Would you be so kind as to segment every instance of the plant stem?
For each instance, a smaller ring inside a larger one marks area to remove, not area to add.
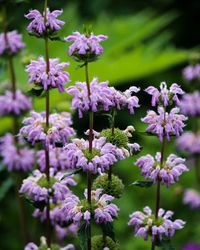
[[[115,128],[115,121],[116,111],[117,110],[113,109],[112,118],[111,130],[112,136],[114,136]],[[110,166],[108,172],[108,181],[110,182],[112,179],[112,166]]]
[[[158,218],[158,214],[160,207],[160,185],[161,187],[160,179],[158,179],[157,182],[156,200],[155,213],[155,220],[159,219]],[[163,138],[163,140],[161,146],[161,152],[160,167],[161,169],[163,166],[164,161],[165,145],[166,139],[164,135]],[[152,243],[151,250],[155,250],[156,248],[155,241],[152,241]],[[165,113],[164,115],[164,123],[165,121]]]
[[[90,110],[89,115],[89,152],[92,153],[93,145],[92,147],[93,137],[93,125],[94,115],[92,111],[93,110]],[[92,180],[92,176],[90,171],[88,171],[87,174],[87,200],[89,205],[91,206],[91,198]],[[91,100],[90,97],[91,94],[90,89],[89,77],[88,68],[88,64],[86,61],[85,66],[85,76],[87,88],[88,93],[88,97],[89,101]],[[90,250],[91,250],[91,222],[88,226],[88,234],[87,249]]]
[[[46,210],[46,217],[47,235],[47,244],[48,248],[51,248],[51,229],[50,210],[50,202],[49,197],[48,195]],[[46,144],[45,146],[45,161],[46,165],[45,166],[47,182],[50,187],[50,178],[49,171],[50,165],[49,152],[49,148]],[[49,121],[50,103],[50,99],[49,90],[47,90],[46,93],[46,132],[49,128]],[[48,74],[50,69],[49,56],[48,41],[48,37],[46,34],[45,39],[45,51],[46,69],[46,73]],[[44,22],[46,25],[47,15],[47,6],[48,2],[49,1],[45,0],[44,5]]]
[[[21,234],[24,244],[26,244],[29,240],[27,227],[26,218],[26,213],[24,203],[23,201],[19,195],[18,191],[20,186],[19,181],[21,184],[21,180],[22,179],[18,180],[18,176],[14,176],[13,174],[13,178],[14,182],[16,200],[18,205],[19,217]],[[11,85],[11,89],[13,94],[13,99],[17,98],[16,97],[16,78],[15,71],[14,67],[13,60],[12,56],[8,56],[7,61],[10,78]],[[7,18],[7,13],[6,8],[4,5],[3,12],[4,31],[4,35],[5,43],[8,44],[9,42],[8,43],[7,31],[8,27]],[[16,136],[18,132],[18,120],[16,115],[14,118],[13,116],[13,132],[15,144],[17,143]]]

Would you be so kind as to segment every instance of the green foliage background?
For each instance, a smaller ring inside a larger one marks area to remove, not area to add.
[[[175,81],[182,82],[180,68],[188,59],[188,51],[174,47],[173,34],[169,27],[179,16],[176,12],[170,11],[159,14],[152,9],[146,8],[131,14],[114,16],[102,13],[89,21],[81,18],[75,5],[67,5],[61,18],[67,23],[59,34],[62,38],[74,31],[82,29],[83,25],[92,25],[95,34],[107,34],[110,38],[104,43],[105,53],[96,63],[89,64],[89,70],[90,78],[96,76],[102,81],[109,80],[110,84],[120,89],[124,89],[131,85],[137,85],[143,89],[150,84],[157,85],[164,80],[168,80],[170,84]],[[140,96],[141,107],[133,116],[124,111],[119,112],[117,118],[117,124],[120,128],[124,128],[128,125],[135,125],[136,131],[133,140],[138,142],[144,148],[139,155],[117,163],[114,168],[114,172],[122,178],[125,185],[125,192],[121,199],[116,201],[120,208],[119,217],[115,223],[116,237],[119,241],[123,250],[142,250],[150,249],[150,243],[136,238],[127,224],[131,212],[142,208],[148,205],[154,209],[155,188],[143,189],[129,185],[135,181],[144,179],[140,176],[138,168],[133,165],[136,158],[147,153],[155,154],[160,148],[160,144],[157,138],[144,135],[145,127],[139,119],[144,116],[146,111],[150,106],[150,99],[141,91]],[[22,243],[19,239],[20,235],[18,223],[16,203],[14,199],[14,186],[12,182],[16,181],[16,176],[8,174],[3,166],[1,166],[0,178],[1,182],[0,187],[0,250],[14,250],[22,249]],[[195,222],[200,220],[199,212],[192,212],[182,204],[182,195],[177,192],[179,186],[188,187],[195,184],[195,177],[192,169],[189,173],[183,175],[180,182],[169,189],[162,187],[161,202],[163,208],[175,210],[175,218],[181,218],[187,221],[185,229],[177,233],[172,242],[177,250],[181,248],[187,241],[195,241],[200,243],[200,226]],[[25,52],[14,60],[17,76],[18,86],[26,92],[32,87],[27,82],[27,76],[22,63],[22,57],[30,53],[37,57],[43,55],[44,45],[42,40],[29,36],[25,29],[27,21],[22,19],[20,27],[27,45]],[[84,72],[82,68],[77,69],[77,63],[67,56],[68,44],[54,41],[50,45],[50,57],[58,57],[63,61],[70,61],[69,71],[71,78],[71,84],[84,80]],[[65,94],[60,94],[56,91],[51,91],[51,110],[69,110],[70,104],[70,97]],[[27,203],[27,209],[29,213],[28,220],[31,237],[38,242],[43,228],[37,220],[32,219],[30,215],[33,210]],[[80,136],[87,127],[87,116],[78,122],[77,113],[73,113],[74,125]],[[0,129],[1,135],[12,128],[12,118],[1,118]],[[107,119],[96,113],[96,130],[109,125]],[[44,98],[33,99],[35,110],[44,110]],[[6,65],[1,61],[0,79],[3,81],[7,79]],[[79,177],[80,183],[76,191],[80,193],[85,187],[84,178]],[[168,144],[167,153],[175,152],[174,139]],[[24,13],[20,13],[22,17]]]

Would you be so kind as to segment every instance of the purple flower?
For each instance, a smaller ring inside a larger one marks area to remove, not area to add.
[[[138,211],[131,214],[130,217],[131,218],[128,224],[130,226],[134,226],[135,236],[138,237],[142,237],[145,239],[143,240],[148,240],[148,235],[150,234],[152,238],[152,242],[153,241],[158,238],[159,238],[160,241],[164,237],[173,237],[175,233],[176,230],[179,230],[183,228],[185,224],[185,222],[179,219],[172,221],[170,218],[172,217],[173,213],[172,211],[165,211],[164,209],[160,208],[158,212],[158,219],[156,219],[154,214],[152,214],[152,210],[148,207],[144,207],[143,212]]]
[[[174,101],[177,105],[179,104],[179,100],[178,95],[183,95],[184,93],[180,86],[175,83],[172,84],[169,90],[167,87],[167,85],[165,82],[161,82],[160,86],[160,90],[158,89],[153,86],[148,87],[145,91],[149,94],[152,95],[152,106],[156,106],[156,104],[161,104],[165,106],[165,107],[169,105],[171,101]]]
[[[179,150],[189,152],[187,153],[194,154],[200,154],[200,133],[186,132],[185,132],[177,139],[176,143],[178,147]]]
[[[67,227],[62,227],[58,225],[55,226],[55,230],[57,238],[61,240],[65,238],[67,236],[73,235],[77,233],[78,227],[78,225],[73,223],[71,224]]]
[[[110,87],[110,88],[112,99],[111,98],[113,105],[111,106],[119,110],[125,108],[127,108],[131,114],[134,114],[134,109],[140,107],[139,102],[139,98],[131,94],[136,93],[140,91],[140,88],[134,87],[136,86],[131,86],[130,88],[123,92],[117,90],[113,87]]]
[[[131,138],[133,133],[135,130],[133,126],[128,126],[125,130],[121,130],[117,128],[114,129],[114,136],[112,133],[112,129],[108,129],[102,130],[99,134],[99,132],[93,130],[93,134],[94,138],[106,137],[106,141],[116,146],[117,148],[122,150],[125,159],[132,155],[139,152],[141,149],[140,145],[137,143],[131,143],[129,142],[129,138]],[[89,135],[89,130],[87,130],[85,134],[88,135]]]
[[[50,170],[50,179],[49,183],[47,182],[46,175],[45,173],[41,173],[38,169],[33,172],[33,176],[30,176],[24,180],[19,192],[27,197],[32,200],[38,202],[46,202],[47,200],[49,195],[51,196],[52,200],[53,203],[58,202],[64,200],[69,191],[68,185],[74,185],[77,183],[71,178],[73,177],[65,177],[64,173],[59,172],[55,173],[55,172],[51,167]]]
[[[98,82],[98,78],[93,78],[92,82],[90,84],[90,93],[91,91],[90,97],[88,97],[88,93],[87,84],[84,82],[77,82],[75,86],[70,86],[67,90],[68,93],[73,96],[72,103],[72,109],[78,109],[79,115],[80,119],[81,118],[83,117],[83,113],[89,111],[90,109],[94,112],[98,111],[99,107],[103,107],[103,111],[108,111],[111,106],[112,108],[112,94],[108,86],[108,82]]]
[[[32,242],[29,243],[25,246],[24,250],[38,250],[39,249],[37,245]]]
[[[149,124],[146,130],[148,132],[155,134],[157,134],[160,140],[162,141],[164,136],[165,137],[169,140],[170,140],[170,135],[174,135],[179,136],[183,131],[183,127],[185,126],[184,121],[186,121],[187,117],[179,113],[179,108],[173,108],[169,113],[164,111],[166,110],[162,107],[158,107],[158,113],[154,112],[156,111],[149,110],[145,118],[140,119],[144,122]]]
[[[73,138],[72,143],[67,144],[65,147],[65,152],[66,156],[69,160],[69,168],[74,169],[79,167],[83,169],[83,171],[89,171],[95,174],[99,171],[104,172],[109,169],[109,166],[112,166],[114,162],[116,162],[124,158],[124,154],[123,150],[118,148],[110,143],[106,143],[106,138],[104,137],[100,137],[102,138],[95,138],[92,143],[93,143],[93,148],[92,152],[93,153],[89,152],[89,142],[88,140],[80,139],[74,139]]]
[[[68,169],[69,164],[69,160],[67,157],[64,149],[59,147],[59,148],[57,147],[49,146],[50,163],[50,167],[54,168],[56,171],[60,170],[64,170]],[[44,172],[45,170],[46,165],[45,158],[45,150],[39,150],[37,153],[37,162],[41,171]]]
[[[19,90],[18,90],[14,93],[13,93],[10,91],[6,91],[5,95],[0,96],[0,116],[11,115],[16,115],[18,116],[32,108],[31,99],[22,94],[23,93]]]
[[[93,78],[92,82],[90,84],[90,91],[91,93],[89,98],[88,93],[87,84],[84,82],[80,82],[76,83],[76,86],[70,86],[66,91],[73,96],[72,105],[72,109],[78,109],[80,119],[83,117],[83,113],[89,111],[90,109],[94,112],[97,112],[102,107],[104,111],[108,111],[111,108],[121,109],[126,108],[131,112],[129,113],[134,113],[135,108],[139,107],[139,99],[135,96],[132,95],[132,93],[137,93],[140,89],[134,86],[131,87],[127,90],[123,92],[118,91],[113,87],[109,87],[107,81],[99,83],[97,78]]]
[[[47,243],[46,238],[42,236],[40,239],[40,246],[38,246],[35,244],[31,242],[26,245],[24,249],[25,250],[36,250],[45,249],[49,249],[47,245]],[[60,247],[60,246],[54,244],[54,248],[60,250],[75,250],[75,248],[72,244],[68,244],[68,245],[64,247]]]
[[[199,194],[196,190],[192,189],[186,189],[185,193],[184,191],[183,203],[189,205],[191,209],[200,209],[200,192]]]
[[[192,66],[194,65],[189,65],[183,69],[183,78],[188,81],[197,80],[199,80],[200,76],[200,64],[195,64],[197,65]]]
[[[29,76],[29,83],[33,83],[41,86],[46,90],[50,88],[58,88],[59,92],[65,92],[64,85],[70,81],[69,77],[69,73],[65,71],[63,71],[63,69],[69,66],[69,63],[59,63],[59,58],[49,59],[49,71],[47,74],[46,69],[46,62],[43,57],[39,57],[37,61],[36,60],[32,60],[30,64],[26,66],[26,71],[28,72]]]
[[[78,223],[79,225],[82,220],[83,220],[89,223],[92,215],[94,214],[94,219],[97,224],[105,223],[108,222],[112,222],[115,217],[117,217],[119,209],[118,208],[115,204],[109,203],[115,198],[111,196],[106,194],[102,194],[102,189],[98,189],[96,190],[91,192],[92,205],[91,210],[88,210],[88,206],[86,198],[87,196],[87,192],[86,190],[84,194],[85,196],[85,200],[79,200],[78,196],[72,195],[70,197],[70,195],[66,198],[62,207],[62,210],[68,220],[73,220],[74,223]]]
[[[198,245],[194,243],[188,243],[188,244],[184,246],[182,250],[200,250],[200,245]]]
[[[199,91],[195,91],[195,92],[189,94],[185,94],[181,100],[179,104],[180,109],[181,107],[181,112],[186,115],[191,116],[199,116],[200,114],[200,93]]]
[[[12,55],[18,53],[21,49],[25,47],[25,43],[22,42],[22,35],[17,32],[16,30],[13,31],[5,33],[1,33],[0,36],[0,55],[2,55],[8,53],[10,55]]]
[[[69,48],[68,54],[70,55],[68,56],[77,55],[75,54],[83,55],[90,54],[97,55],[97,56],[102,54],[104,50],[103,51],[103,47],[100,44],[100,42],[105,41],[108,37],[104,35],[94,35],[93,33],[87,34],[89,35],[81,34],[78,32],[74,32],[73,34],[67,37],[65,37],[65,41],[70,42],[72,41],[73,43]]]
[[[25,17],[30,20],[33,19],[28,26],[27,29],[30,33],[35,33],[39,35],[43,35],[49,33],[51,34],[56,31],[61,29],[61,25],[62,26],[66,23],[56,18],[61,15],[63,11],[61,10],[55,10],[51,12],[50,12],[48,8],[47,9],[46,24],[45,22],[44,15],[43,15],[37,10],[31,10]]]
[[[160,165],[161,158],[161,154],[162,153],[158,152],[155,157],[155,159],[150,155],[143,156],[138,159],[135,164],[141,169],[141,174],[147,179],[149,178],[153,180],[154,184],[155,184],[157,180],[161,180],[161,184],[166,184],[167,186],[168,187],[178,181],[180,176],[183,172],[188,171],[188,169],[184,163],[185,159],[178,157],[174,154],[170,154],[164,162],[162,168]]]
[[[41,142],[45,143],[46,146],[53,145],[60,143],[64,144],[69,141],[69,137],[76,135],[72,127],[70,127],[72,123],[70,113],[64,112],[63,112],[59,114],[50,114],[49,119],[49,128],[46,132],[45,129],[45,120],[46,122],[45,112],[38,113],[34,111],[31,111],[30,115],[32,115],[29,117],[24,119],[23,122],[24,126],[21,128],[19,133],[20,137],[24,138],[33,145],[37,142]]]
[[[7,167],[8,171],[25,171],[23,172],[29,171],[33,168],[35,160],[34,155],[34,150],[30,149],[26,147],[20,147],[23,145],[19,145],[19,147],[18,148],[15,144],[14,137],[10,134],[6,134],[5,136],[0,139],[0,155],[2,158],[2,163]]]

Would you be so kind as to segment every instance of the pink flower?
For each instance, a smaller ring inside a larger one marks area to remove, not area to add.
[[[51,13],[47,7],[47,14],[46,22],[45,24],[44,16],[37,10],[32,10],[26,15],[24,16],[28,19],[33,19],[28,26],[27,29],[30,33],[37,33],[38,35],[42,35],[48,33],[52,34],[54,32],[61,29],[61,25],[62,26],[66,23],[56,18],[61,15],[63,11],[61,10],[54,10]]]
[[[0,55],[6,54],[11,55],[13,55],[17,53],[23,48],[25,47],[25,43],[23,43],[22,39],[22,35],[20,34],[15,30],[13,31],[8,32],[5,34],[6,33],[1,33],[0,36]]]
[[[0,116],[10,115],[14,115],[18,116],[22,114],[27,111],[28,111],[32,108],[31,99],[22,94],[23,93],[19,90],[18,89],[15,93],[15,94],[10,91],[6,91],[6,92],[4,95],[0,96]]]
[[[59,92],[65,92],[64,85],[70,81],[69,77],[69,73],[63,70],[65,68],[69,66],[69,63],[59,63],[59,59],[55,58],[49,60],[50,65],[49,66],[49,71],[50,72],[46,73],[46,62],[43,57],[39,57],[37,61],[36,60],[32,60],[30,64],[26,66],[26,71],[28,72],[29,76],[29,83],[33,83],[41,86],[46,90],[50,88],[58,88]]]
[[[188,170],[187,166],[183,163],[185,163],[185,159],[178,157],[174,154],[170,154],[164,162],[162,167],[160,166],[161,154],[162,153],[158,152],[155,157],[155,159],[150,155],[143,156],[138,159],[135,164],[141,169],[141,174],[146,177],[145,178],[145,179],[149,179],[149,178],[153,180],[154,184],[158,181],[156,180],[161,180],[161,184],[166,184],[168,188],[169,187],[173,184],[178,181],[180,176],[183,172],[188,171]]]
[[[164,209],[160,208],[158,212],[158,219],[156,220],[155,216],[156,215],[152,214],[152,211],[149,207],[145,207],[142,212],[138,211],[131,214],[130,217],[131,218],[129,222],[128,223],[129,226],[134,226],[134,230],[136,238],[137,237],[142,237],[145,239],[143,240],[148,240],[148,236],[151,235],[153,242],[158,237],[160,241],[164,237],[170,237],[170,238],[174,236],[176,230],[179,230],[183,228],[185,224],[185,222],[179,219],[172,221],[170,218],[172,217],[173,213],[172,211],[165,211]]]

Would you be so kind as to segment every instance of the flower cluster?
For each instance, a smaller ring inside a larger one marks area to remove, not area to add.
[[[46,174],[39,171],[40,170],[36,170],[33,172],[33,176],[30,176],[24,180],[19,192],[24,195],[31,200],[35,201],[36,202],[47,202],[48,198],[48,196],[51,196],[53,202],[55,203],[59,201],[61,201],[65,199],[66,195],[69,191],[68,185],[72,186],[76,185],[76,183],[73,179],[72,177],[68,176],[65,177],[64,173],[59,172],[55,173],[54,169],[50,168],[50,172],[49,183],[47,180]]]
[[[46,115],[45,117],[45,112],[38,113],[34,111],[32,111],[30,117],[24,119],[23,122],[24,126],[20,129],[19,135],[24,138],[29,142],[33,144],[33,145],[37,142],[42,142],[46,144],[44,145],[50,145],[60,144],[58,143],[64,144],[68,141],[69,137],[76,135],[72,127],[70,127],[72,123],[70,113],[64,112],[63,112],[59,114],[56,113],[49,116],[49,127],[47,131],[45,129],[45,121]]]
[[[112,96],[110,90],[109,92],[108,82],[98,82],[98,78],[93,78],[93,79],[90,84],[90,96],[89,98],[88,93],[87,84],[84,82],[79,82],[74,86],[70,86],[67,90],[68,93],[73,96],[72,103],[72,108],[74,109],[78,109],[80,119],[81,118],[82,118],[84,112],[86,112],[91,109],[94,112],[98,111],[99,106],[101,106],[102,107],[104,111],[108,111],[109,109],[112,105],[112,99],[111,101]]]
[[[176,142],[179,150],[187,152],[191,154],[199,154],[200,152],[200,133],[186,132],[185,132],[178,138]]]
[[[188,243],[187,246],[186,244],[182,250],[200,250],[200,245],[198,245],[194,243]]]
[[[194,65],[190,65],[184,68],[183,71],[183,75],[184,79],[190,81],[198,79],[197,80],[200,78],[200,64],[195,64],[197,65],[192,66]]]
[[[67,197],[62,207],[62,210],[68,220],[71,221],[71,220],[75,223],[79,223],[83,220],[89,223],[91,218],[92,214],[94,214],[94,219],[97,224],[99,224],[113,221],[113,218],[117,217],[118,213],[118,208],[115,204],[109,203],[115,198],[110,195],[104,194],[102,194],[102,189],[98,189],[96,190],[91,192],[92,206],[90,210],[89,205],[86,199],[84,200],[80,200],[77,196],[73,195]],[[84,194],[86,198],[87,196],[87,192],[86,190]]]
[[[73,223],[71,224],[67,227],[62,227],[58,225],[55,226],[55,231],[57,238],[61,240],[65,238],[65,237],[71,235],[69,236],[76,234],[78,229],[78,225]]]
[[[163,162],[163,166],[160,165],[161,158],[161,154],[162,153],[158,152],[155,157],[155,159],[150,155],[143,156],[138,159],[135,164],[141,169],[141,174],[147,179],[149,178],[153,180],[154,184],[155,184],[157,180],[161,180],[161,184],[166,184],[167,186],[168,187],[178,181],[180,176],[183,172],[188,171],[188,167],[184,164],[185,160],[185,159],[178,157],[174,154],[170,154],[167,158],[167,160]]]
[[[36,250],[45,249],[49,249],[47,245],[46,239],[45,237],[41,237],[40,239],[41,243],[40,241],[40,246],[37,246],[35,243],[31,242],[26,245],[24,249],[25,250]],[[75,247],[71,244],[66,245],[68,246],[63,247],[57,246],[59,245],[52,244],[51,249],[60,250],[75,250]]]
[[[195,116],[199,116],[200,114],[200,93],[199,91],[195,91],[195,92],[189,94],[185,94],[181,100],[179,104],[180,109],[181,107],[181,112],[186,115],[194,117]]]
[[[122,149],[125,158],[137,153],[142,149],[138,143],[130,143],[129,140],[132,136],[132,135],[135,130],[133,126],[129,126],[124,130],[120,130],[119,128],[115,128],[113,134],[112,129],[105,129],[103,130],[99,133],[95,131],[95,137],[99,138],[100,137],[106,137],[106,141],[116,146],[117,148]]]
[[[199,194],[196,190],[192,189],[186,189],[185,193],[184,191],[183,203],[188,205],[191,207],[189,208],[196,209],[200,209],[200,192]]]
[[[89,98],[87,86],[85,82],[79,82],[74,86],[70,86],[66,91],[73,96],[72,105],[72,109],[78,109],[79,117],[82,118],[84,112],[86,112],[91,109],[93,112],[97,112],[102,107],[104,111],[108,111],[110,108],[114,108],[119,109],[126,108],[131,112],[129,113],[134,113],[135,108],[139,107],[139,99],[131,93],[137,93],[140,89],[134,86],[131,87],[127,90],[123,92],[118,91],[113,87],[109,87],[107,81],[99,83],[97,78],[93,78],[92,82],[90,84],[90,91],[91,93]]]
[[[119,91],[117,91],[114,87],[110,87],[111,94],[112,98],[112,107],[117,109],[119,110],[123,108],[127,108],[131,114],[134,114],[134,109],[140,107],[139,102],[139,101],[138,97],[134,96],[133,93],[136,93],[140,91],[140,88],[134,87],[136,86],[131,86],[130,88],[123,92]]]
[[[75,32],[64,39],[66,40],[64,41],[71,42],[72,40],[73,44],[69,47],[68,55],[69,53],[69,56],[73,56],[71,55],[78,57],[78,55],[82,55],[84,57],[82,58],[88,59],[92,56],[96,55],[97,56],[102,54],[104,50],[103,51],[103,47],[100,44],[100,42],[105,41],[107,38],[107,36],[103,35],[94,35],[93,33],[87,34],[80,34],[79,32]]]
[[[17,53],[23,48],[25,47],[25,43],[22,42],[22,35],[20,34],[15,30],[10,32],[5,33],[1,33],[0,36],[0,55],[6,54],[11,55],[13,55]]]
[[[187,117],[182,114],[179,113],[180,109],[176,107],[177,108],[173,108],[170,112],[166,112],[164,108],[162,107],[158,107],[158,113],[152,110],[148,111],[146,117],[142,118],[142,121],[149,124],[147,128],[147,132],[155,134],[157,134],[160,140],[162,141],[164,136],[165,137],[169,140],[171,135],[175,135],[178,136],[183,132],[183,128],[185,127],[184,121],[186,121]]]
[[[49,72],[46,72],[46,66],[47,68],[46,62],[43,57],[39,57],[38,60],[32,60],[30,64],[26,66],[26,71],[28,72],[29,76],[29,83],[33,83],[37,85],[41,86],[46,90],[50,88],[58,88],[59,92],[64,92],[65,90],[64,85],[71,80],[69,78],[69,73],[65,71],[62,70],[70,65],[68,64],[70,63],[59,63],[59,59],[55,58],[53,59],[49,59]]]
[[[54,147],[50,145],[49,148],[50,167],[54,168],[57,171],[61,170],[65,170],[68,169],[69,163],[69,161],[67,157],[64,149],[59,147]],[[37,153],[37,162],[41,171],[44,172],[45,170],[46,165],[45,156],[45,150],[39,150]]]
[[[30,100],[31,99],[22,94],[23,93],[19,90],[18,90],[14,93],[10,91],[6,91],[5,95],[0,96],[0,116],[9,115],[21,115],[22,113],[27,111],[31,109],[32,107],[32,105]]]
[[[180,86],[175,83],[171,85],[169,89],[167,88],[167,84],[164,82],[163,81],[160,85],[160,90],[155,87],[151,86],[150,86],[145,90],[148,94],[152,95],[152,103],[151,101],[152,106],[156,106],[156,104],[160,104],[164,105],[164,107],[168,106],[170,103],[170,102],[174,101],[177,106],[179,104],[179,100],[178,95],[183,95],[184,93]]]
[[[27,28],[28,32],[39,35],[39,36],[47,34],[51,34],[56,31],[60,30],[61,28],[65,23],[65,22],[58,19],[56,18],[61,15],[63,11],[61,10],[54,10],[51,13],[47,7],[46,14],[46,21],[43,15],[37,10],[32,10],[27,14],[25,16],[27,19],[32,20],[28,26]]]
[[[0,139],[0,156],[2,157],[2,161],[4,165],[8,168],[8,171],[23,171],[25,172],[30,170],[33,168],[35,159],[34,158],[34,150],[30,149],[26,147],[20,147],[23,145],[16,146],[15,143],[14,137],[10,134],[6,134],[5,136]]]
[[[108,143],[107,144],[105,136],[100,138],[96,138],[92,141],[93,147],[92,152],[89,151],[89,142],[88,140],[80,139],[74,139],[73,138],[72,143],[67,144],[65,147],[65,154],[69,161],[69,168],[73,169],[81,167],[80,168],[84,171],[89,171],[95,174],[99,172],[104,172],[104,171],[109,169],[110,165],[111,166],[117,161],[124,158],[124,155],[123,150],[118,148],[110,143]]]
[[[131,218],[128,224],[128,225],[133,226],[134,226],[134,229],[136,237],[142,237],[145,239],[143,240],[148,240],[148,235],[151,235],[153,242],[157,239],[162,240],[164,236],[165,237],[173,237],[173,234],[174,236],[176,230],[181,230],[184,226],[185,222],[179,219],[172,221],[170,218],[172,217],[173,213],[172,211],[165,211],[164,209],[160,208],[158,212],[158,218],[156,219],[154,214],[152,214],[152,210],[148,207],[144,207],[143,212],[138,211],[131,214],[130,217]]]

